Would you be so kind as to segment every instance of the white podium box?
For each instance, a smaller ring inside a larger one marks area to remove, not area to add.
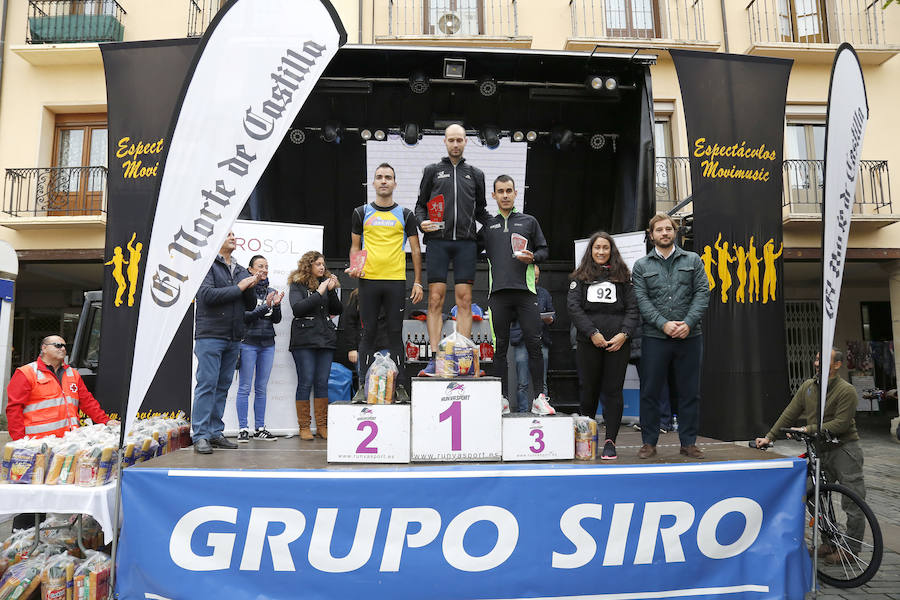
[[[500,379],[493,377],[476,378],[412,378],[412,460],[426,462],[492,461],[501,459],[502,450],[501,435],[501,421],[502,407]]]
[[[540,416],[527,413],[513,413],[502,416],[502,441],[503,450],[502,457],[504,461],[561,460],[569,460],[574,458],[574,419],[566,415]]]
[[[367,463],[410,463],[410,406],[397,404],[372,405],[368,404],[351,404],[347,402],[336,402],[329,405],[328,418],[327,462]]]

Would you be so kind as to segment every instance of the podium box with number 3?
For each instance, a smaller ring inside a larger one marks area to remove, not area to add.
[[[574,420],[569,416],[558,415],[554,416],[539,416],[527,413],[513,413],[502,417],[503,437],[503,449],[502,456],[504,461],[561,460],[574,459]]]
[[[412,378],[412,460],[425,462],[488,461],[500,460],[502,455],[501,430],[501,415],[502,409],[500,379],[492,377],[477,378]]]
[[[368,404],[351,404],[347,402],[336,402],[329,405],[328,418],[327,462],[367,463],[410,463],[410,406],[391,404],[372,405]]]

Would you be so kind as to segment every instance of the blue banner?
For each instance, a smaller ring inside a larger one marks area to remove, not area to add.
[[[119,548],[117,591],[122,599],[209,597],[218,589],[235,599],[360,598],[375,600],[557,598],[637,599],[677,596],[732,598],[804,598],[811,566],[804,540],[805,461],[795,460],[606,467],[564,465],[255,471],[128,469],[123,474],[124,523]]]

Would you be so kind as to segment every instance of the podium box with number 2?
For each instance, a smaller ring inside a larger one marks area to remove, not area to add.
[[[563,415],[547,416],[539,416],[527,413],[513,413],[502,417],[503,435],[503,461],[567,460],[574,458],[574,421],[572,417]]]
[[[410,463],[410,406],[391,404],[386,405],[352,404],[345,402],[330,403],[328,414],[328,429],[327,462],[369,463]]]
[[[442,461],[495,461],[501,459],[502,451],[501,413],[502,409],[500,379],[492,377],[476,378],[413,378],[412,386],[412,460],[425,462]]]

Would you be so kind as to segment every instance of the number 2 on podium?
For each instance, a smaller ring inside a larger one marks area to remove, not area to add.
[[[461,451],[461,402],[457,400],[453,402],[448,408],[439,415],[439,423],[449,419],[451,422],[451,451]]]
[[[377,435],[378,431],[377,423],[368,420],[360,422],[357,428],[358,431],[362,431],[365,429],[369,429],[369,433],[358,446],[356,452],[358,454],[377,454],[378,450],[377,447],[369,446],[369,443],[373,441]]]

